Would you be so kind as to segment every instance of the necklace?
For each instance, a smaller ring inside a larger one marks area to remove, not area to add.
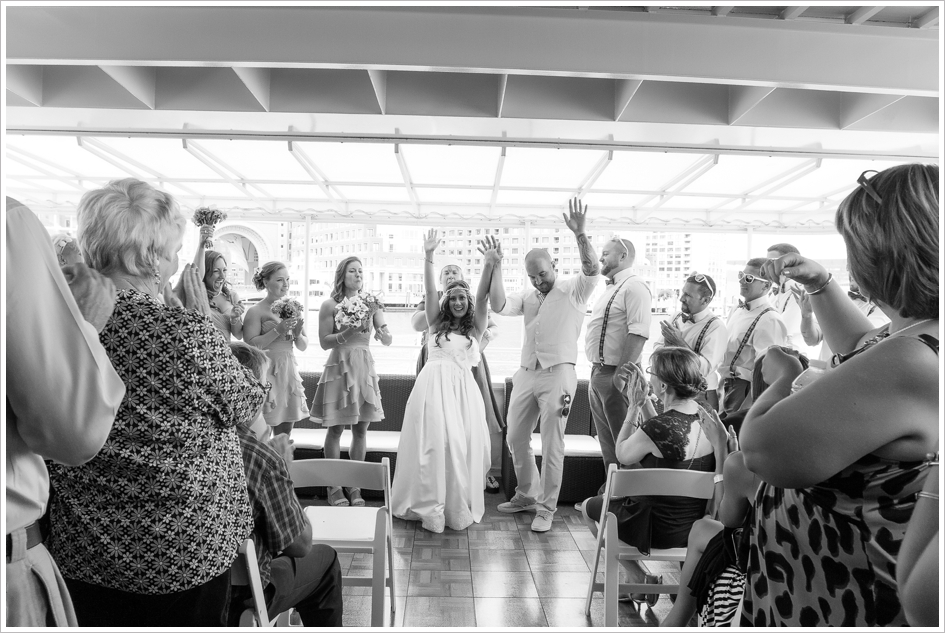
[[[906,330],[928,322],[933,319],[924,319],[924,320],[916,322],[897,331],[893,333],[887,331],[887,336],[894,334],[898,334]]]
[[[222,288],[221,290],[214,293],[212,291],[208,291],[208,295],[211,300],[215,298],[221,294],[222,292]]]

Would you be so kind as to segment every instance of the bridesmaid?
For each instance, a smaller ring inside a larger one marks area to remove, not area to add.
[[[332,293],[322,304],[319,313],[319,339],[322,349],[331,350],[319,382],[311,409],[311,420],[328,428],[324,449],[326,458],[340,459],[340,440],[344,427],[350,425],[352,432],[352,439],[349,451],[349,459],[364,461],[366,453],[366,433],[370,423],[384,419],[377,373],[369,347],[372,325],[375,330],[374,338],[387,347],[392,343],[392,337],[385,322],[383,310],[375,311],[369,322],[361,326],[337,328],[334,321],[336,307],[343,299],[360,295],[363,287],[363,271],[360,259],[353,256],[342,261],[337,268]],[[347,489],[348,499],[340,487],[330,487],[328,502],[335,506],[365,505],[358,488]]]
[[[486,419],[489,430],[492,461],[486,481],[486,491],[497,492],[500,486],[496,478],[501,473],[502,435],[505,424],[502,412],[492,389],[491,375],[484,351],[488,345],[497,335],[498,327],[490,315],[487,322],[487,328],[482,334],[480,345],[481,359],[478,365],[471,369],[483,399],[486,413]],[[421,341],[422,346],[418,358],[416,370],[418,377],[427,359],[427,349],[428,325],[424,299],[419,302],[411,320],[411,324],[414,330],[423,333]],[[439,275],[440,288],[445,288],[456,281],[465,281],[463,270],[458,263],[448,262],[442,268]],[[442,297],[442,290],[438,292],[438,297]]]
[[[271,388],[267,405],[268,411],[264,413],[267,424],[273,428],[273,434],[290,433],[295,423],[308,415],[303,384],[294,355],[293,346],[303,352],[307,347],[308,341],[301,317],[282,320],[270,311],[273,302],[284,297],[288,293],[289,277],[287,269],[282,262],[272,261],[267,263],[253,275],[253,281],[257,290],[267,290],[267,296],[246,312],[243,331],[246,342],[266,351],[271,363],[270,372]]]
[[[237,294],[225,280],[227,262],[221,253],[210,250],[204,254],[204,266],[205,270],[203,281],[207,292],[211,310],[210,317],[213,323],[224,335],[227,341],[232,337],[241,341],[243,337],[243,318],[244,308]]]

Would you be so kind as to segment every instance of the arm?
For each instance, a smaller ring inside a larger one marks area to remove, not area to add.
[[[373,315],[373,321],[376,331],[375,338],[381,342],[385,346],[390,346],[392,343],[392,336],[386,323],[383,310],[377,310]]]
[[[294,338],[294,346],[301,351],[306,351],[308,344],[308,340],[306,332],[304,328],[304,318],[298,318],[293,328]]]
[[[277,324],[277,326],[268,332],[262,334],[262,309],[256,306],[250,309],[246,314],[244,319],[243,330],[244,340],[248,343],[262,349],[265,349],[286,332],[288,326],[284,322]]]
[[[908,338],[892,338],[866,353],[854,357],[795,394],[790,395],[791,383],[802,370],[797,359],[774,348],[766,354],[763,369],[765,379],[770,385],[750,409],[744,420],[740,438],[746,466],[765,481],[782,488],[804,488],[825,480],[867,454],[874,454],[889,459],[907,461],[919,460],[936,446],[938,422],[938,361],[922,342]]]
[[[724,463],[723,476],[724,490],[719,512],[719,520],[727,527],[736,528],[741,526],[750,508],[759,484],[754,474],[749,471],[745,466],[742,452],[734,452],[728,456]]]
[[[417,309],[411,317],[411,327],[417,332],[425,332],[429,327],[427,319],[425,306],[426,306],[425,299],[418,304]]]
[[[599,275],[599,263],[598,258],[590,242],[585,233],[585,226],[587,209],[577,197],[569,202],[569,215],[562,214],[569,229],[573,232],[575,236],[582,265],[582,273],[587,277],[594,277]]]
[[[244,310],[237,292],[230,290],[230,301],[233,306],[230,318],[230,327],[232,335],[238,340],[242,340],[243,336],[243,320]]]
[[[638,334],[628,333],[624,338],[621,347],[621,355],[617,367],[623,366],[628,362],[637,362],[641,359],[642,353],[647,338]]]
[[[935,626],[938,622],[939,575],[938,570],[939,514],[940,500],[920,496],[917,501],[896,561],[896,574],[901,601],[909,624],[915,626]],[[938,466],[932,466],[928,472],[923,492],[937,495],[939,491],[938,478]]]
[[[321,304],[319,312],[319,341],[320,347],[324,350],[329,350],[339,346],[347,340],[347,336],[356,328],[349,327],[342,331],[334,333],[334,314],[337,303],[331,299],[327,299]]]
[[[481,241],[478,249],[484,256],[484,265],[476,295],[475,318],[475,326],[478,332],[485,334],[488,322],[494,329],[495,325],[488,316],[488,304],[491,287],[496,265],[501,261],[501,257],[497,241],[494,237],[489,236]]]
[[[59,267],[46,231],[36,217],[25,207],[12,205],[7,198],[6,253],[7,277],[6,296],[7,334],[7,405],[17,418],[5,422],[14,425],[27,446],[39,455],[67,465],[81,465],[96,455],[106,440],[125,392],[125,386],[112,366],[93,325],[85,320]],[[98,311],[110,315],[114,307],[114,286],[103,285],[112,289],[100,288],[102,306]],[[94,277],[96,287],[103,283]]]
[[[501,243],[493,236],[487,236],[480,244],[477,249],[487,259],[492,259],[493,263],[493,268],[491,276],[490,293],[489,299],[493,310],[500,314],[509,314],[507,303],[507,299],[503,283],[501,265],[502,256]],[[512,309],[516,310],[510,314],[521,314],[521,304]],[[494,253],[487,258],[486,251],[494,251]]]
[[[637,285],[633,279],[627,282],[629,286],[623,294],[623,305],[626,314],[627,332],[621,344],[621,354],[617,366],[622,367],[628,362],[638,363],[641,359],[644,345],[648,337],[651,323],[651,299],[649,291],[641,285]]]
[[[624,431],[630,424],[626,421],[618,437],[616,449],[616,455],[619,462],[624,465],[631,465],[639,463],[647,454],[662,455],[650,437],[641,428],[631,431]],[[626,434],[630,436],[621,441],[618,439]]]
[[[205,250],[206,252],[205,241],[213,237],[214,229],[213,225],[199,226],[199,232],[198,247],[193,262],[193,266],[197,269],[199,277],[202,283],[206,272],[205,267]]]
[[[480,350],[484,351],[487,345],[489,345],[498,335],[498,329],[497,325],[491,317],[492,316],[487,316],[487,325],[480,343]],[[487,290],[487,300],[488,298],[488,288]],[[487,310],[488,308],[488,302],[487,304]]]
[[[282,436],[276,436],[268,442],[271,457],[281,456],[283,459],[270,459],[265,462],[270,466],[258,481],[247,477],[247,488],[255,488],[255,501],[261,514],[264,532],[266,547],[274,556],[280,553],[293,558],[300,558],[308,554],[312,546],[312,527],[295,495],[294,486],[288,471],[288,466],[291,462],[291,447],[287,446],[290,441]]]
[[[816,319],[813,315],[813,309],[811,305],[810,298],[804,289],[791,285],[791,291],[795,296],[800,307],[801,320],[800,325],[800,330],[805,343],[810,346],[814,346],[823,341],[823,334]]]
[[[423,244],[425,256],[424,261],[424,273],[425,303],[426,321],[430,326],[434,325],[439,317],[439,303],[437,293],[435,274],[433,266],[433,255],[440,242],[440,238],[436,229],[430,229],[428,232]]]

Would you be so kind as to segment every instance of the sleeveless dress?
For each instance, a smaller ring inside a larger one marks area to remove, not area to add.
[[[211,308],[209,316],[213,324],[223,335],[225,340],[229,342],[231,338],[232,332],[229,315],[232,314],[232,308],[225,314],[216,309],[211,306]]]
[[[930,467],[929,461],[899,462],[868,454],[820,484],[804,489],[782,489],[763,483],[756,494],[742,617],[742,626],[908,626],[899,599],[895,572],[898,552]],[[917,337],[938,352],[938,340],[924,335]]]
[[[384,418],[378,378],[369,348],[373,327],[367,331],[349,334],[346,342],[331,350],[317,387],[310,413],[310,419],[326,427],[379,421]]]
[[[418,377],[407,403],[398,451],[397,466],[391,492],[392,511],[395,516],[408,520],[421,520],[426,528],[440,533],[444,526],[460,531],[482,518],[484,511],[484,482],[490,466],[489,434],[482,395],[471,371],[480,361],[478,341],[453,332],[439,337],[439,346],[433,336],[429,337],[427,362]]]
[[[275,426],[288,422],[295,422],[306,417],[308,414],[303,384],[294,355],[294,344],[292,340],[286,340],[285,336],[281,336],[264,348],[270,361],[270,381],[272,385],[267,403],[264,408],[264,416],[268,426]],[[276,327],[276,320],[266,320],[261,327],[261,333],[266,334]]]

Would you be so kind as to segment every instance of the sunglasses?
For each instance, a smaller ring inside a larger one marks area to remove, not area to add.
[[[563,404],[562,412],[561,413],[563,417],[568,417],[571,409],[572,395],[565,393],[562,398]]]
[[[878,174],[879,172],[875,170],[866,170],[857,179],[858,186],[863,188],[870,197],[878,204],[882,205],[882,198],[871,185],[867,176],[869,174]]]
[[[715,288],[712,282],[706,275],[697,273],[698,272],[693,271],[688,278],[692,279],[696,283],[703,284],[709,289],[711,294],[714,298]]]
[[[628,250],[624,244],[622,239],[618,234],[613,234],[611,238],[610,238],[612,242],[620,245],[621,249],[629,254]]]
[[[644,371],[648,374],[654,376],[656,376],[657,375],[652,368],[653,367],[646,367]]]
[[[744,280],[750,284],[756,281],[767,281],[760,276],[751,274],[747,274],[742,271],[738,271],[737,276],[738,281]]]

